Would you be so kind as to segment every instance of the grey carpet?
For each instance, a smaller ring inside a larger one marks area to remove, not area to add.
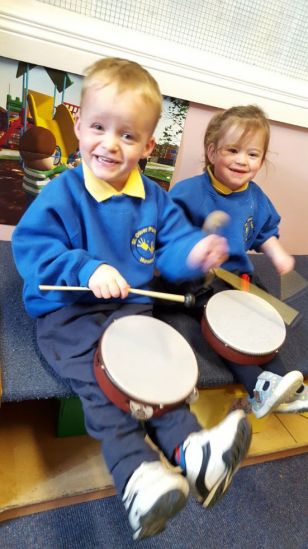
[[[159,549],[306,549],[308,545],[307,494],[308,490],[307,474],[308,454],[243,468],[237,473],[231,488],[224,498],[213,509],[205,510],[190,497],[186,506],[168,525],[163,534],[137,542],[133,542],[125,511],[119,499],[114,497],[50,511],[12,520],[0,525],[0,545],[2,549],[124,549],[128,548]]]

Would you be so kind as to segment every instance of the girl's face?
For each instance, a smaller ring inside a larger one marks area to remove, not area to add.
[[[75,132],[79,142],[81,158],[96,177],[105,181],[119,191],[123,188],[132,169],[136,167],[139,159],[150,155],[155,143],[152,133],[155,122],[155,117],[151,109],[145,102],[139,90],[128,90],[119,94],[115,85],[111,84],[104,87],[98,88],[91,87],[86,91],[80,113],[76,118],[75,127]]]
[[[232,191],[237,190],[253,179],[262,166],[264,154],[264,147],[265,139],[264,130],[260,129],[256,131],[250,131],[243,140],[240,140],[242,129],[236,126],[232,126],[227,130],[225,134],[219,141],[216,148],[213,143],[208,146],[208,157],[213,166],[214,177]]]

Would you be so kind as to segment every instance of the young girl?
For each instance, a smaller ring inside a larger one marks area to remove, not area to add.
[[[215,115],[210,122],[204,136],[205,162],[205,173],[180,182],[171,189],[170,193],[174,201],[182,207],[190,221],[201,228],[210,212],[219,210],[227,213],[231,220],[223,229],[223,234],[228,239],[229,249],[229,259],[221,266],[230,271],[251,276],[253,272],[253,265],[249,258],[247,251],[252,249],[267,255],[280,275],[292,270],[294,266],[294,258],[285,251],[278,240],[278,228],[280,217],[269,199],[253,179],[262,166],[267,153],[270,136],[269,124],[262,110],[255,105],[233,107]],[[287,373],[280,357],[278,356],[265,366],[244,366],[227,361],[227,365],[237,381],[243,384],[248,392],[252,410],[257,418],[261,418],[274,410],[278,412],[302,412],[308,410],[308,394],[307,387],[303,385],[303,376],[298,370]]]

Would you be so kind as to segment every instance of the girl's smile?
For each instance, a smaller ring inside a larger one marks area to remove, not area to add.
[[[216,179],[228,188],[233,191],[237,190],[244,185],[253,179],[262,166],[264,154],[264,132],[260,129],[255,132],[251,131],[242,140],[241,138],[242,129],[232,126],[218,142],[217,148],[211,143],[208,148],[208,156],[213,168],[213,173]]]

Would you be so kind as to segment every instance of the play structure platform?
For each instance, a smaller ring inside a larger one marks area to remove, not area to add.
[[[53,97],[33,90],[28,90],[28,103],[29,111],[35,125],[49,129],[53,134],[55,136],[57,145],[60,147],[62,156],[62,162],[66,164],[69,155],[75,152],[78,146],[78,141],[74,132],[74,119],[72,114],[68,108],[62,103],[56,107],[55,113],[53,113],[54,105]]]

